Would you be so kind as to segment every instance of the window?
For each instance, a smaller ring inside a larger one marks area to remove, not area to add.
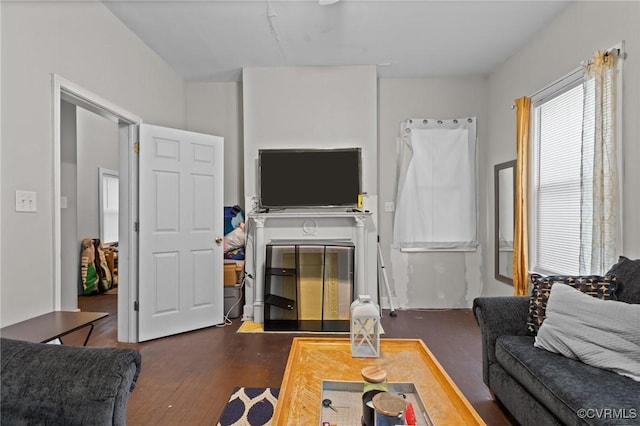
[[[548,273],[578,274],[579,268],[581,213],[581,181],[583,90],[579,80],[569,84],[554,97],[538,104],[533,107],[534,121],[533,143],[534,149],[534,191],[535,251],[536,271]]]
[[[119,227],[118,223],[119,217],[119,172],[105,169],[99,167],[99,200],[100,238],[103,243],[107,243],[118,242],[119,236]]]
[[[440,251],[447,250],[470,251],[477,249],[476,165],[476,121],[475,116],[457,119],[446,120],[432,119],[411,119],[402,124],[399,154],[399,173],[393,233],[394,237],[394,246],[404,251]]]
[[[605,78],[598,80],[598,87],[591,75],[585,78],[582,68],[577,70],[550,87],[532,100],[532,197],[532,270],[545,274],[603,274],[615,261],[615,253],[621,243],[620,230],[616,217],[620,208],[618,165],[621,161],[617,131],[621,108],[615,108],[615,94],[621,84],[621,77],[616,80],[620,70],[613,65]]]

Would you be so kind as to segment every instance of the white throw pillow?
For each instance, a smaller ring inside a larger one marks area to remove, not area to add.
[[[640,305],[594,298],[566,285],[552,285],[546,311],[546,317],[537,334],[534,346],[575,359],[592,366],[610,370],[640,382]]]

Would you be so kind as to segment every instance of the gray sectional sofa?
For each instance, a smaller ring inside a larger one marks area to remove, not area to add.
[[[473,311],[482,335],[483,380],[495,396],[521,425],[640,425],[640,382],[608,370],[597,368],[552,352],[534,347],[534,338],[527,326],[530,304],[530,296],[512,296],[508,297],[482,297],[474,300]],[[617,300],[635,304],[640,303],[640,260],[633,261],[621,256],[620,261],[606,274],[617,276]]]
[[[0,424],[6,425],[124,425],[126,421],[127,403],[140,372],[141,356],[137,351],[125,348],[104,348],[41,344],[0,338]]]

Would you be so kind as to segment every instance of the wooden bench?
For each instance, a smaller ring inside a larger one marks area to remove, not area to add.
[[[85,347],[94,328],[94,322],[100,320],[110,314],[103,312],[83,312],[61,311],[55,311],[20,322],[0,329],[0,336],[11,339],[40,343],[45,343],[58,339],[62,343],[62,337],[80,329],[86,327],[90,327],[83,344]]]

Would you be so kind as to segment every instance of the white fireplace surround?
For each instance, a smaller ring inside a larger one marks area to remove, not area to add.
[[[351,243],[355,248],[355,285],[353,297],[357,298],[361,294],[369,294],[373,301],[377,301],[376,252],[375,228],[369,212],[338,211],[334,210],[326,211],[286,210],[270,213],[249,213],[246,220],[247,226],[246,259],[245,267],[248,275],[245,281],[245,299],[243,320],[251,320],[257,323],[264,323],[264,275],[266,244],[295,244],[324,245],[334,243]]]

